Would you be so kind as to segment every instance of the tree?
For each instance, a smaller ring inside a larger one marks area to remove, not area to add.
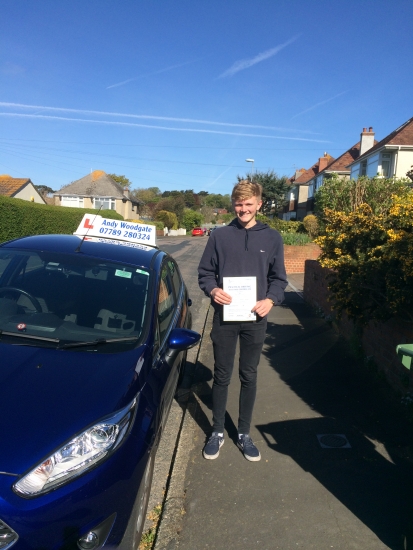
[[[182,218],[185,207],[185,201],[179,193],[178,196],[171,196],[167,198],[163,198],[157,203],[155,208],[155,212],[162,210],[164,210],[175,213],[178,219],[178,222],[181,223]]]
[[[193,190],[185,190],[182,194],[185,204],[187,208],[195,209],[197,205],[197,202],[199,205],[199,201],[196,201],[195,196]]]
[[[152,188],[138,188],[132,191],[133,196],[142,201],[145,203],[152,202],[156,202],[161,199],[160,198],[161,196],[159,188],[155,187],[150,187]]]
[[[206,206],[202,206],[202,207],[200,210],[200,211],[204,218],[204,222],[207,223],[212,223],[215,218],[214,210],[212,207]]]
[[[200,226],[203,222],[203,217],[201,213],[200,212],[196,212],[190,209],[185,209],[183,213],[182,222],[182,226],[189,231],[196,227]]]
[[[226,213],[228,214],[222,214],[219,216],[219,220],[226,224],[228,224],[234,219],[234,215],[230,213]]]
[[[217,194],[210,194],[204,197],[204,204],[213,208],[218,208],[223,209],[232,210],[232,206],[231,199],[229,194],[225,195]]]
[[[164,211],[166,210],[160,210],[156,215],[156,220],[158,221],[162,221],[165,227],[169,229],[178,229],[178,220],[176,214],[172,212]]]
[[[266,215],[279,211],[285,203],[286,199],[286,194],[288,190],[288,177],[284,175],[280,177],[272,170],[265,172],[256,172],[253,174],[249,173],[244,177],[237,176],[238,182],[246,179],[261,184],[263,188],[263,197],[262,195],[263,204],[261,208],[262,213]]]
[[[123,187],[126,188],[130,188],[132,185],[132,183],[126,176],[122,175],[112,174],[108,174],[111,178]]]
[[[55,191],[49,187],[45,185],[34,185],[35,188],[38,192],[43,198],[50,194],[56,193],[55,192]]]

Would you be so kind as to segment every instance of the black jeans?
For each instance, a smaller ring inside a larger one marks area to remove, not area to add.
[[[228,387],[230,383],[233,367],[237,340],[239,336],[240,344],[239,374],[241,385],[239,404],[238,433],[249,434],[251,419],[256,396],[257,369],[266,333],[267,321],[266,317],[256,322],[234,323],[223,323],[221,311],[215,311],[211,336],[214,354],[214,378],[212,390],[213,432],[223,432],[228,392]]]

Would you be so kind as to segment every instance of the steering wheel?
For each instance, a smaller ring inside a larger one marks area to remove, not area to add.
[[[21,294],[25,296],[30,300],[36,311],[36,312],[41,313],[43,312],[42,307],[40,303],[36,298],[26,291],[18,288],[16,287],[2,287],[4,288],[0,288],[0,296],[9,292],[13,292]]]

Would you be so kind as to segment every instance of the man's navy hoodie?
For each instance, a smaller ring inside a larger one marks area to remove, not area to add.
[[[284,262],[284,252],[282,238],[279,232],[258,221],[250,229],[245,229],[235,218],[229,225],[212,231],[198,268],[198,279],[200,287],[208,297],[214,288],[223,286],[223,277],[232,277],[255,276],[257,280],[257,301],[269,298],[277,305],[283,301],[287,281]]]

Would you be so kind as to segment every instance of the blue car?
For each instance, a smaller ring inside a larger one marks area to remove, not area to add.
[[[1,435],[0,470],[0,548],[51,550],[114,548],[135,549],[141,537],[150,490],[155,454],[184,364],[187,350],[198,342],[200,335],[191,330],[190,300],[177,265],[171,256],[154,247],[90,240],[73,235],[48,235],[21,238],[0,245],[0,377],[2,392],[0,403]]]

